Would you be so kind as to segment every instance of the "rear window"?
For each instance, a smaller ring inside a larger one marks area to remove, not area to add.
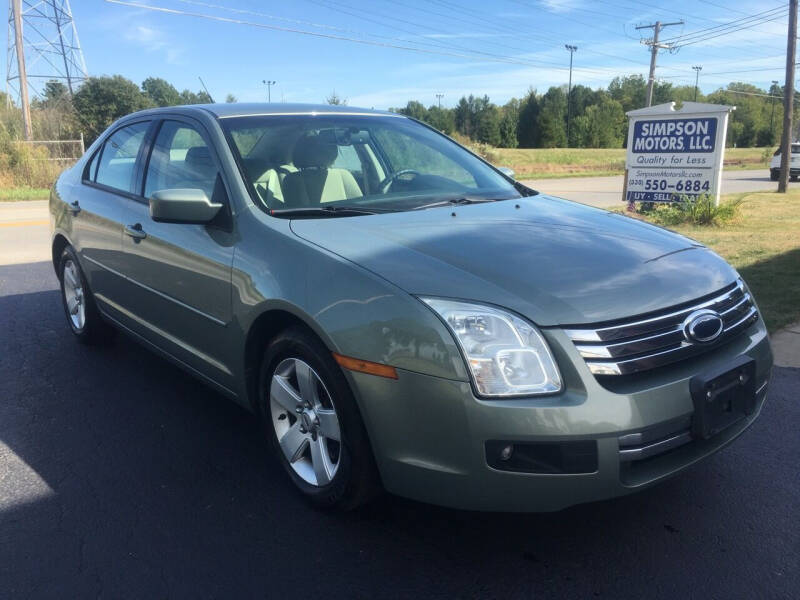
[[[113,133],[105,143],[101,152],[95,179],[97,183],[125,192],[132,192],[133,177],[137,155],[144,139],[145,134],[149,126],[149,122],[140,122],[122,128]]]
[[[792,144],[791,149],[791,153],[794,154],[800,154],[800,144]],[[779,156],[781,153],[781,149],[780,147],[775,151],[774,156]]]

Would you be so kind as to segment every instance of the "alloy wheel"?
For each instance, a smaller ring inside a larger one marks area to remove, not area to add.
[[[338,471],[342,448],[339,421],[332,398],[321,378],[310,365],[298,358],[285,358],[277,367],[270,382],[270,405],[272,422],[279,445],[287,461],[297,475],[307,483],[316,486],[324,486],[331,482]]]
[[[65,304],[67,308],[68,315],[75,329],[79,331],[83,329],[86,320],[85,301],[84,291],[82,281],[76,265],[71,259],[67,259],[64,264],[63,277],[63,289]]]

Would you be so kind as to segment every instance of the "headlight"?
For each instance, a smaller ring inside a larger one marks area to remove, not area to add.
[[[465,355],[474,383],[480,395],[496,397],[548,394],[559,392],[562,388],[561,378],[556,364],[545,341],[535,326],[508,312],[490,306],[432,298],[419,298],[433,309],[447,324]]]

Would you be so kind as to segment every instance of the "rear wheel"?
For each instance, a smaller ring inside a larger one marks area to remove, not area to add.
[[[113,337],[115,330],[104,322],[96,307],[85,277],[81,269],[75,251],[68,245],[63,251],[60,259],[58,273],[60,278],[62,302],[69,327],[79,342],[88,344],[105,342]]]
[[[317,506],[350,510],[368,501],[379,488],[376,470],[365,428],[346,380],[325,346],[311,334],[300,328],[287,330],[270,343],[264,355],[260,376],[260,407],[265,429],[277,457],[298,489]]]

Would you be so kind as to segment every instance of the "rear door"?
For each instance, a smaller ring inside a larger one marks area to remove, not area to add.
[[[175,117],[161,121],[154,130],[143,166],[138,197],[126,200],[122,241],[124,273],[128,281],[128,299],[126,305],[131,328],[197,371],[227,388],[232,388],[230,365],[232,351],[228,342],[231,317],[231,272],[235,239],[226,187],[215,151],[201,125],[192,119]],[[225,205],[215,221],[208,225],[161,223],[151,220],[147,198],[159,189],[202,189],[212,201]]]
[[[125,202],[134,195],[137,166],[147,132],[153,121],[143,120],[123,125],[112,132],[95,152],[83,172],[81,184],[72,198],[73,203],[68,207],[72,212],[72,242],[78,251],[82,267],[95,297],[100,302],[100,308],[107,311],[108,305],[120,302],[124,293],[120,273],[122,269],[121,244],[123,216],[126,210]]]

